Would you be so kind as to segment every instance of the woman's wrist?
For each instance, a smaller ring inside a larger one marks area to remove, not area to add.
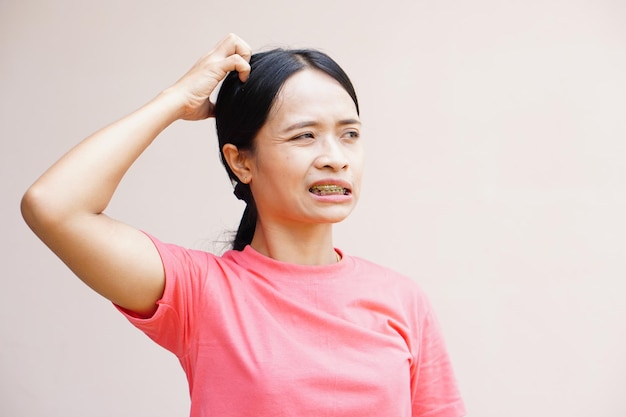
[[[168,125],[177,120],[184,119],[186,114],[186,99],[183,94],[173,87],[170,87],[160,92],[149,104],[149,105],[157,106],[158,112],[163,116],[164,120]]]

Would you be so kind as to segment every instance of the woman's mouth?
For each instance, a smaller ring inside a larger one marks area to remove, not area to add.
[[[341,186],[333,184],[325,184],[323,185],[316,185],[310,188],[309,192],[319,196],[336,195],[347,195],[351,192],[349,190]]]

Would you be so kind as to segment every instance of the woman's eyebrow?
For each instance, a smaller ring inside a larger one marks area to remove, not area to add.
[[[361,125],[361,121],[357,119],[351,118],[349,119],[344,119],[337,122],[337,125],[343,126],[344,125]]]
[[[318,125],[318,123],[314,121],[302,121],[293,124],[289,126],[282,131],[283,133],[287,133],[293,130],[314,126]]]
[[[315,121],[300,121],[302,122],[295,123],[289,126],[282,131],[283,133],[287,133],[293,130],[295,130],[319,125],[319,123]],[[352,118],[347,119],[343,119],[336,122],[336,125],[340,126],[349,125],[361,125],[360,120]]]

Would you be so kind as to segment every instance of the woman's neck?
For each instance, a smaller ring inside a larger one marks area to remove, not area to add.
[[[300,225],[296,227],[280,225],[265,225],[259,220],[256,226],[255,233],[251,243],[252,248],[264,255],[279,261],[304,265],[323,265],[338,262],[337,254],[334,249],[332,238],[332,224],[314,224]]]

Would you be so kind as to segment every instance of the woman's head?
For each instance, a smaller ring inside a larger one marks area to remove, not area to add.
[[[235,195],[245,201],[247,205],[233,244],[234,249],[240,250],[252,241],[258,216],[256,205],[250,187],[245,178],[239,178],[230,167],[223,152],[225,144],[231,144],[243,152],[254,153],[256,144],[255,138],[266,123],[276,104],[277,98],[286,82],[295,74],[305,70],[316,70],[335,80],[350,97],[357,115],[359,111],[357,97],[349,78],[336,62],[324,53],[314,50],[295,50],[276,49],[252,55],[250,62],[251,69],[249,78],[244,84],[240,81],[236,72],[232,72],[225,78],[218,95],[215,108],[216,125],[222,161],[231,180],[235,185]]]

